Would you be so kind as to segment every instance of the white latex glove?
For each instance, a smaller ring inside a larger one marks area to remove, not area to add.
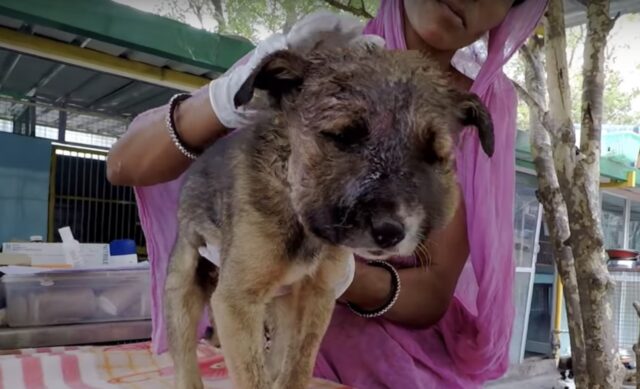
[[[346,263],[343,277],[334,285],[335,297],[337,299],[345,292],[353,280],[355,271],[355,259],[352,255]],[[204,246],[200,246],[198,250],[200,255],[212,262],[215,266],[219,267],[221,266],[221,262],[218,248],[208,243]],[[288,294],[290,290],[289,286],[284,286],[281,290],[276,293],[276,297]]]
[[[244,107],[235,108],[234,97],[239,89],[265,57],[274,52],[287,49],[299,54],[303,55],[314,49],[322,47],[346,47],[366,43],[384,47],[385,41],[377,35],[362,35],[364,25],[356,18],[344,15],[340,15],[327,11],[319,11],[306,16],[295,24],[287,34],[274,34],[267,38],[256,47],[245,64],[236,66],[223,75],[210,83],[209,88],[210,101],[213,109],[220,122],[227,128],[241,128],[250,124],[255,113]]]

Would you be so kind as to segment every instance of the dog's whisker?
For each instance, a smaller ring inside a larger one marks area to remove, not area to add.
[[[431,266],[432,262],[432,258],[430,252],[428,248],[425,244],[421,242],[416,247],[416,256],[418,259],[420,263],[421,267],[425,268],[426,269]]]

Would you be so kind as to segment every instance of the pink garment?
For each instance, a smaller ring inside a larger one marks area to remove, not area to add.
[[[471,90],[480,96],[491,112],[495,128],[495,155],[490,159],[483,154],[475,130],[463,132],[457,152],[457,166],[466,206],[468,232],[471,251],[470,258],[460,278],[452,304],[443,318],[436,326],[425,330],[410,330],[381,319],[367,320],[357,317],[342,306],[337,307],[322,346],[315,372],[318,376],[363,389],[376,388],[473,388],[504,374],[508,366],[508,354],[514,311],[511,291],[514,277],[513,246],[513,208],[515,185],[515,152],[516,96],[513,86],[501,69],[534,30],[547,4],[547,0],[529,0],[512,9],[503,23],[473,45],[458,52],[454,58],[454,66],[475,80]],[[182,177],[174,181],[153,186],[136,188],[139,211],[152,263],[153,345],[156,352],[166,351],[166,331],[164,327],[162,297],[168,259],[176,234],[176,208]],[[367,26],[365,33],[377,34],[386,39],[388,49],[405,49],[402,0],[382,0],[378,14]],[[203,319],[201,331],[207,323]]]

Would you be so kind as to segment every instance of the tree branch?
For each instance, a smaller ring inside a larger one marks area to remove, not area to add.
[[[584,39],[585,31],[585,29],[583,25],[579,25],[581,26],[577,27],[579,30],[579,34],[576,38],[576,40],[575,45],[572,46],[568,62],[568,67],[570,68],[572,67],[576,52],[580,42]]]
[[[514,86],[519,96],[536,115],[541,118],[545,114],[545,110],[541,103],[535,99],[532,95],[528,93],[528,91],[517,82],[513,81]]]
[[[533,50],[539,50],[543,47],[543,43],[538,41],[539,38],[534,37],[530,38],[530,43],[525,44],[520,48],[520,52],[521,52],[526,63],[532,71],[534,77],[534,81],[536,85],[545,85],[545,77],[543,65],[541,61],[536,59]],[[529,44],[530,44],[534,47],[529,47]]]
[[[553,127],[549,129],[554,132],[554,137],[562,139],[567,145],[572,147],[575,143],[575,134],[571,120],[571,92],[569,82],[569,75],[566,51],[566,38],[564,14],[564,4],[560,1],[552,0],[549,5],[545,22],[545,34],[546,70],[549,95],[548,105]]]
[[[217,23],[217,32],[225,32],[226,28],[226,23],[223,6],[222,4],[222,0],[211,0],[211,4],[213,5],[213,16]]]
[[[345,4],[338,0],[323,0],[328,4],[333,7],[367,19],[371,19],[375,17],[366,10],[364,2],[362,0],[360,7],[355,7],[349,4]]]

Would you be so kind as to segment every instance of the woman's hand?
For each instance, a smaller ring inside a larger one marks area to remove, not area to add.
[[[401,291],[398,299],[391,309],[384,314],[385,318],[409,327],[424,328],[436,324],[445,313],[450,304],[459,278],[469,253],[464,202],[460,201],[459,206],[450,224],[441,230],[433,232],[427,244],[431,257],[431,262],[428,267],[405,268],[398,271],[401,283]],[[351,302],[366,310],[376,309],[384,305],[391,296],[391,276],[387,270],[357,261],[356,264],[354,280],[344,294],[340,297],[339,302]]]
[[[237,91],[264,57],[280,49],[288,49],[303,54],[315,48],[324,46],[333,47],[352,45],[365,42],[378,45],[384,45],[382,38],[375,36],[362,36],[363,25],[355,18],[324,11],[310,14],[295,24],[287,35],[277,34],[258,45],[249,58],[248,62],[234,67],[225,74],[193,93],[192,97],[179,104],[174,113],[174,118],[179,135],[189,148],[195,150],[202,150],[227,133],[228,129],[241,127],[251,123],[251,113],[235,107],[234,98]],[[137,116],[131,123],[127,131],[110,150],[107,161],[107,178],[114,185],[142,186],[155,184],[175,179],[187,169],[191,161],[179,152],[171,140],[166,129],[165,118],[168,109],[166,105],[145,112]]]
[[[362,36],[364,26],[357,18],[325,11],[320,11],[308,15],[293,25],[288,34],[274,34],[259,44],[251,54],[246,63],[234,67],[226,74],[213,82],[210,89],[210,97],[213,110],[220,121],[226,128],[239,128],[251,124],[254,113],[243,107],[236,107],[234,100],[236,94],[253,72],[268,55],[280,50],[289,50],[303,55],[314,49],[321,47],[344,47],[364,42],[379,45],[384,45],[384,40],[377,36]]]

